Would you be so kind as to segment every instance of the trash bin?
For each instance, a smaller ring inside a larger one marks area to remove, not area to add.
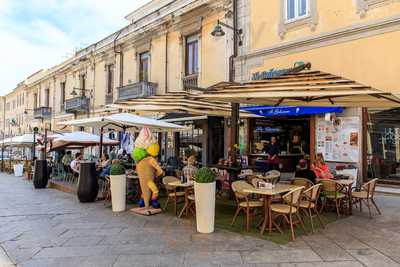
[[[80,202],[93,202],[96,200],[98,193],[99,188],[98,183],[96,170],[95,166],[95,162],[87,161],[85,161],[80,163],[80,170],[78,188],[77,195]]]
[[[14,172],[14,176],[19,177],[23,176],[23,165],[21,164],[17,164],[13,165]]]
[[[110,178],[111,193],[112,203],[112,211],[114,212],[118,212],[125,211],[126,207],[126,175],[124,174],[122,175],[111,175]]]

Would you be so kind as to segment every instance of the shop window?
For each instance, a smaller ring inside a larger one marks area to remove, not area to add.
[[[318,22],[317,9],[317,0],[281,0],[281,16],[278,30],[281,38],[284,38],[285,35],[290,29],[306,26],[310,27],[311,30],[314,31]]]
[[[185,72],[186,76],[197,74],[199,70],[199,40],[198,35],[194,35],[186,37],[185,56]]]
[[[139,66],[139,81],[142,82],[144,81],[147,82],[149,81],[149,77],[150,53],[148,52],[144,52],[139,55],[139,61],[140,59]]]
[[[378,178],[382,181],[399,184],[400,182],[400,120],[398,119],[400,115],[400,108],[395,109],[389,109],[376,112],[369,112],[367,143],[368,147],[368,178]]]

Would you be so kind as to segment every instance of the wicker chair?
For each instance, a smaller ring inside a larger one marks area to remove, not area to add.
[[[163,183],[165,187],[167,194],[167,200],[163,208],[164,210],[166,209],[168,205],[170,200],[172,199],[174,203],[174,212],[177,216],[177,204],[181,202],[183,202],[179,200],[183,200],[185,195],[185,193],[184,192],[176,191],[176,187],[172,186],[169,185],[169,183],[180,181],[179,179],[173,176],[165,176],[162,180]]]
[[[249,231],[250,229],[250,221],[252,216],[254,216],[256,210],[263,207],[264,203],[261,201],[255,200],[251,200],[250,197],[251,194],[244,192],[245,189],[249,189],[254,187],[253,186],[244,181],[236,181],[232,183],[232,190],[234,193],[237,204],[237,208],[232,221],[231,225],[233,225],[234,224],[236,219],[240,212],[240,211],[244,211],[246,214],[246,230]]]
[[[312,232],[314,232],[314,228],[313,217],[317,217],[323,229],[324,225],[321,218],[317,208],[317,205],[320,194],[322,188],[322,184],[316,184],[305,190],[302,194],[303,199],[299,201],[299,205],[300,209],[305,211],[306,215],[308,215],[310,219],[312,230]]]
[[[362,185],[361,191],[359,192],[352,192],[352,196],[353,200],[355,203],[359,203],[360,207],[360,212],[362,212],[362,201],[364,201],[368,207],[369,213],[370,218],[372,218],[371,207],[371,203],[376,209],[379,215],[381,215],[381,212],[376,203],[374,199],[374,195],[377,181],[378,179],[376,178]]]
[[[304,178],[295,177],[295,178],[291,180],[291,184],[294,185],[304,186],[306,190],[307,189],[311,187],[315,185],[308,179]]]
[[[322,190],[324,198],[323,206],[322,210],[328,206],[333,206],[336,210],[337,216],[340,217],[340,209],[343,202],[346,197],[346,194],[342,192],[344,187],[344,186],[333,180],[322,179],[318,181],[322,184]],[[329,204],[332,203],[332,205]]]
[[[280,178],[281,174],[279,171],[275,170],[270,170],[272,171],[268,171],[264,176],[263,179],[267,181],[267,182],[274,183],[274,184],[278,182]]]
[[[286,204],[272,204],[271,207],[272,212],[278,216],[276,218],[282,217],[290,226],[291,228],[291,234],[292,240],[295,240],[294,225],[299,222],[304,232],[306,232],[303,222],[299,214],[299,205],[302,192],[305,187],[299,187],[289,192],[282,197],[285,203]],[[294,215],[297,219],[297,221],[292,220]]]

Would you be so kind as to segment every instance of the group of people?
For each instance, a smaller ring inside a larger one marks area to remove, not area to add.
[[[320,153],[318,153],[315,160],[313,164],[311,164],[309,168],[308,166],[308,162],[304,159],[300,160],[296,170],[295,177],[299,177],[306,178],[310,180],[314,183],[316,182],[316,179],[333,179],[334,177],[324,159],[323,155]]]

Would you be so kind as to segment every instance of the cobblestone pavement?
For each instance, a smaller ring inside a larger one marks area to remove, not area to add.
[[[278,266],[285,267],[296,266],[300,267],[319,266],[331,267],[336,266],[346,267],[369,266],[400,266],[400,198],[389,196],[379,196],[377,200],[385,215],[370,220],[367,215],[356,212],[354,216],[328,225],[326,229],[315,234],[306,236],[286,245],[278,245],[271,242],[223,231],[218,231],[211,235],[201,235],[196,233],[193,223],[165,215],[159,215],[151,217],[144,217],[128,213],[114,214],[102,202],[87,204],[80,204],[74,195],[63,193],[52,189],[34,190],[30,182],[8,175],[0,175],[0,246],[17,266],[36,266],[40,267],[53,266],[91,266],[95,267],[110,266],[240,266]]]

